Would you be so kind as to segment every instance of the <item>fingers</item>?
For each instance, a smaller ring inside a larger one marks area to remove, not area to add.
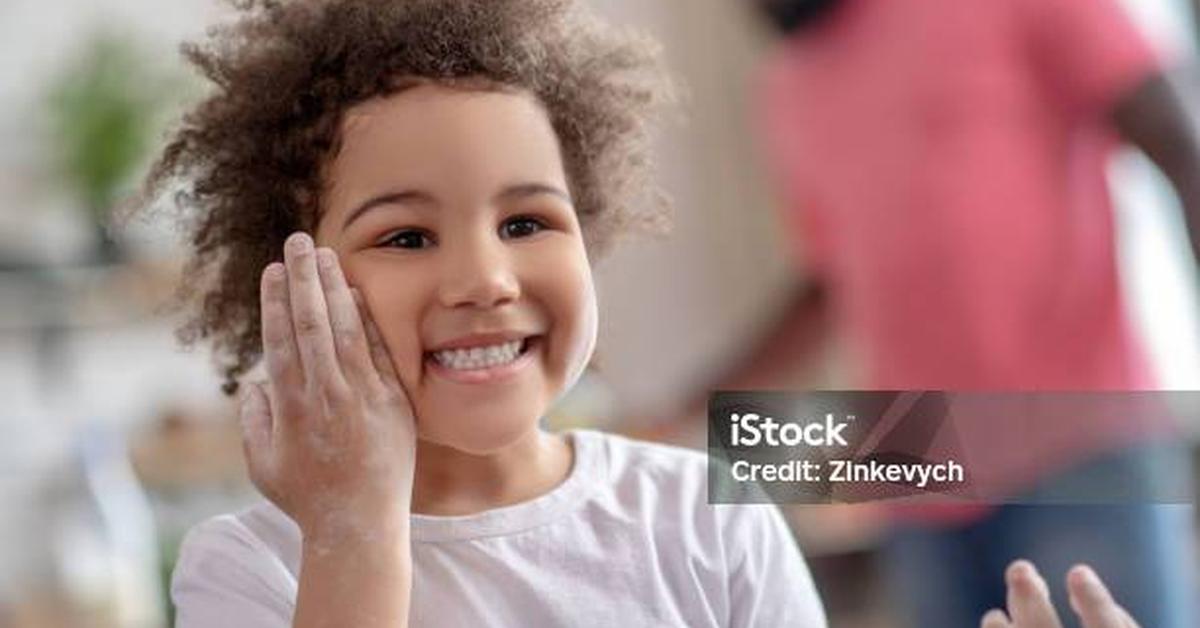
[[[1137,623],[1115,601],[1101,580],[1091,568],[1085,565],[1079,565],[1072,568],[1067,575],[1067,585],[1071,607],[1080,618],[1085,628],[1137,628]]]
[[[316,258],[320,280],[324,293],[335,350],[345,376],[351,382],[369,385],[378,384],[378,378],[372,360],[359,309],[346,282],[335,252],[328,248],[316,249]]]
[[[983,616],[981,621],[980,628],[1014,628],[1004,611],[997,609],[993,609]]]
[[[981,628],[1061,628],[1061,623],[1050,600],[1047,586],[1032,564],[1023,559],[1011,563],[1005,574],[1008,590],[1008,610],[1011,620],[1000,610],[989,611],[981,620]],[[1115,602],[1105,586],[1093,570],[1085,565],[1078,565],[1068,572],[1067,583],[1071,606],[1081,620],[1084,628],[1140,628],[1131,616]]]
[[[272,263],[264,269],[261,285],[261,320],[264,354],[273,398],[290,408],[290,400],[301,393],[304,386],[304,377],[293,327],[286,269],[282,263]]]
[[[400,389],[399,380],[389,351],[370,313],[364,298],[358,288],[351,288],[351,292],[365,330],[371,360],[382,382],[396,390]]]
[[[316,384],[324,391],[334,396],[346,394],[347,387],[337,358],[325,296],[318,275],[313,242],[310,236],[300,231],[289,236],[284,246],[293,326],[307,386]]]
[[[1008,589],[1007,606],[1013,624],[1022,628],[1061,628],[1061,623],[1050,599],[1047,585],[1030,562],[1025,560],[1018,560],[1010,564],[1005,574]]]

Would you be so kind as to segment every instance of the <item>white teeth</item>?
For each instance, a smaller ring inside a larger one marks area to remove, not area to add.
[[[434,357],[440,364],[449,368],[463,370],[488,368],[512,362],[519,356],[523,340],[515,340],[505,343],[496,345],[466,349],[453,349],[434,352]]]

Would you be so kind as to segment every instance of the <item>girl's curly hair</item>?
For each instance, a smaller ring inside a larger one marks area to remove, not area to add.
[[[533,94],[545,108],[558,138],[573,199],[592,258],[606,251],[614,236],[632,226],[663,226],[668,207],[665,197],[653,182],[649,147],[651,123],[673,96],[661,66],[658,46],[651,39],[607,27],[568,0],[233,0],[239,19],[211,29],[205,42],[183,44],[181,52],[216,88],[183,116],[148,174],[134,208],[145,208],[176,184],[184,185],[173,197],[191,248],[173,305],[190,315],[175,335],[185,347],[211,337],[226,396],[238,391],[238,379],[262,357],[258,277],[269,262],[282,260],[282,244],[290,232],[315,229],[323,196],[322,167],[338,152],[340,124],[345,110],[368,99],[395,93],[418,81],[431,81],[474,89],[517,89]]]

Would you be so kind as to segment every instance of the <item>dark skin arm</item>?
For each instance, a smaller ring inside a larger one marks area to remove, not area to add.
[[[1197,93],[1196,78],[1192,72],[1176,76],[1159,74],[1149,78],[1116,105],[1112,113],[1112,118],[1124,139],[1139,148],[1158,166],[1174,187],[1182,204],[1193,253],[1200,260],[1200,132],[1186,103]]]
[[[1195,88],[1196,80],[1192,75],[1170,81],[1162,74],[1149,78],[1116,105],[1111,116],[1125,140],[1143,150],[1171,181],[1183,204],[1193,250],[1200,260],[1200,130],[1193,121],[1185,103],[1189,94],[1200,91]],[[748,350],[732,362],[731,366],[712,379],[712,384],[690,399],[687,407],[690,413],[703,413],[708,390],[764,388],[778,386],[786,375],[813,364],[830,330],[827,288],[817,280],[797,280],[775,316],[752,342]]]
[[[818,280],[797,279],[775,315],[752,341],[748,349],[691,396],[677,415],[682,422],[705,416],[708,393],[713,390],[729,390],[779,387],[786,384],[786,376],[814,365],[831,330],[828,308],[828,289]],[[1200,134],[1185,105],[1187,93],[1196,92],[1194,79],[1170,81],[1162,74],[1149,78],[1115,106],[1111,117],[1125,140],[1143,150],[1171,181],[1183,204],[1193,251],[1200,260]]]

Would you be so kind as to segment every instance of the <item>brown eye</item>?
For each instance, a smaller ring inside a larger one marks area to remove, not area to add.
[[[528,237],[542,231],[546,225],[541,221],[535,218],[527,216],[519,216],[511,219],[503,223],[500,229],[501,238],[519,238]]]
[[[382,245],[393,248],[412,249],[420,249],[427,248],[435,243],[430,233],[418,230],[411,229],[398,232],[382,242]]]

